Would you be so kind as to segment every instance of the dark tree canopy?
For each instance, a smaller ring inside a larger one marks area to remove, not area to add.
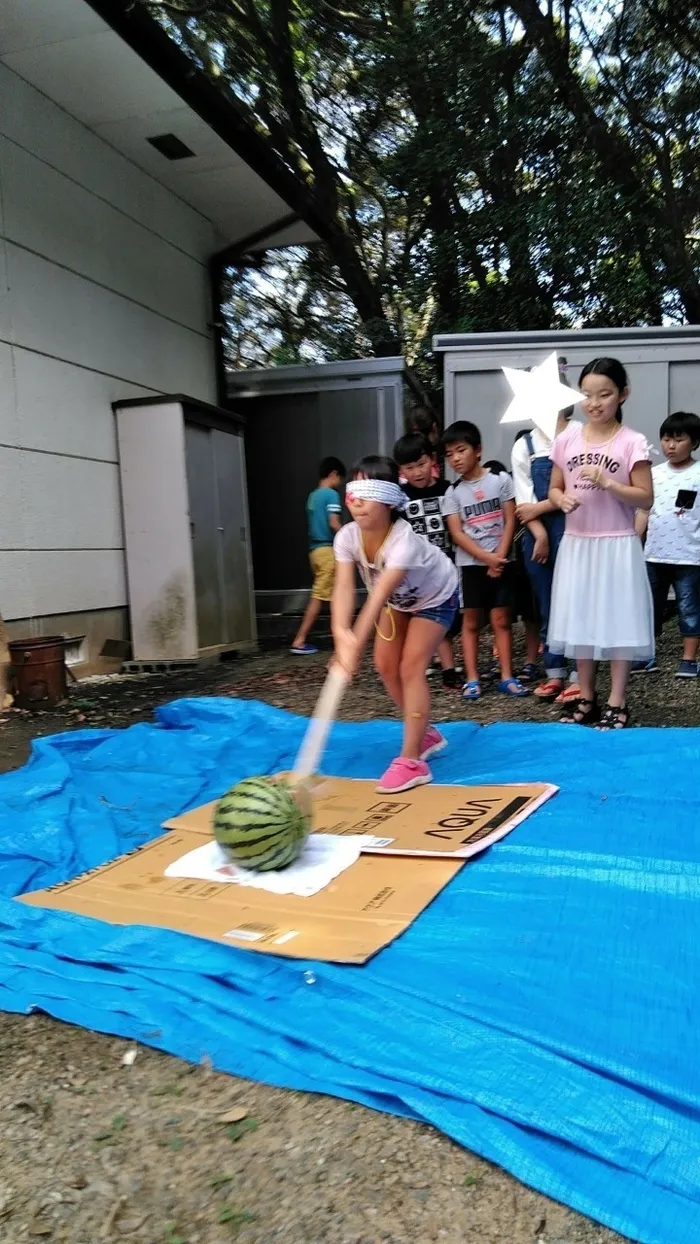
[[[299,184],[304,205],[322,225],[322,245],[268,254],[259,270],[237,268],[230,271],[229,352],[232,366],[403,351],[419,365],[434,332],[700,321],[700,10],[693,0],[514,0],[339,0],[152,0],[148,7],[180,43],[227,90]]]

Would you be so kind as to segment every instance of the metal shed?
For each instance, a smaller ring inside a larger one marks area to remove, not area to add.
[[[659,425],[670,411],[689,410],[700,414],[700,326],[630,328],[436,335],[432,341],[435,352],[444,355],[445,427],[458,419],[470,419],[482,430],[485,459],[496,458],[507,464],[518,425],[498,423],[512,396],[501,367],[526,368],[539,363],[554,350],[567,361],[569,382],[576,388],[581,367],[593,357],[614,356],[624,364],[630,377],[631,393],[625,408],[625,418],[634,429],[644,432],[652,444],[658,444]]]
[[[404,409],[409,400],[426,402],[425,394],[401,356],[306,366],[287,366],[228,374],[228,397],[231,407],[245,417],[245,446],[257,614],[296,612],[303,608],[310,583],[305,505],[308,493],[317,485],[320,460],[327,455],[338,456],[349,469],[357,459],[368,453],[389,453],[403,430]]]

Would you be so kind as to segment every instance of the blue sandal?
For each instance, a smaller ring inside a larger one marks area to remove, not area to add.
[[[480,699],[482,694],[480,684],[478,680],[472,680],[465,683],[462,689],[462,699],[467,700],[476,700]]]
[[[518,698],[522,698],[529,695],[529,690],[521,684],[517,678],[512,677],[498,683],[498,691],[507,696]]]

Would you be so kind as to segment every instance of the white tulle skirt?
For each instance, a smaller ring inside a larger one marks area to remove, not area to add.
[[[550,651],[564,654],[568,657],[599,660],[649,660],[654,654],[653,604],[641,543],[635,535],[588,537],[565,534],[560,545],[555,566],[547,644]]]

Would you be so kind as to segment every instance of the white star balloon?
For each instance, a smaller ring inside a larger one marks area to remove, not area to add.
[[[528,372],[507,367],[502,368],[513,392],[513,398],[500,423],[531,422],[550,440],[554,440],[559,413],[584,399],[579,391],[562,384],[560,377],[557,355],[555,351],[539,365]]]

